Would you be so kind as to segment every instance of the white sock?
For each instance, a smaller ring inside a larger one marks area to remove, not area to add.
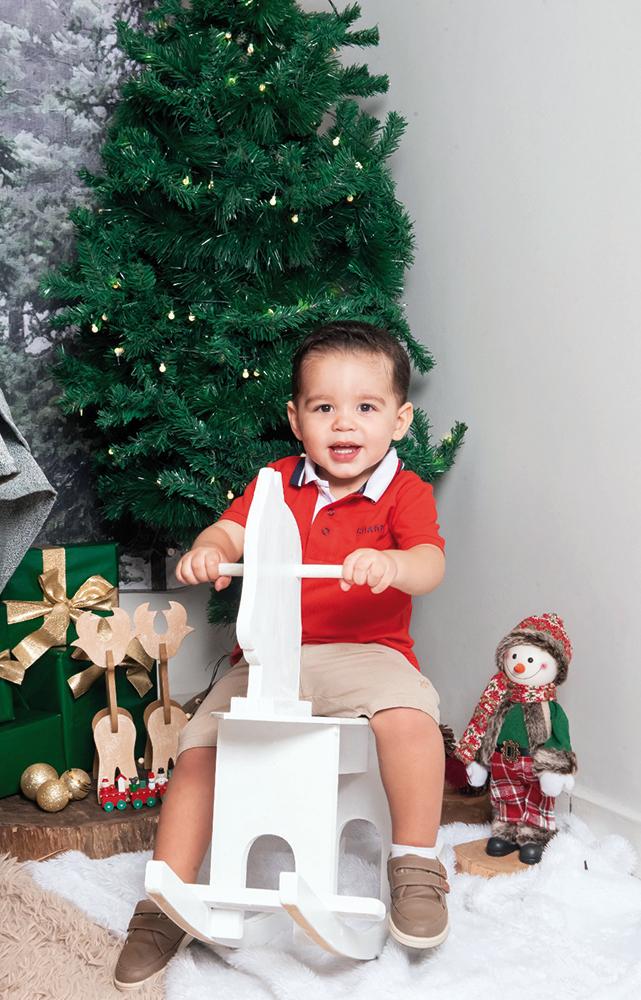
[[[407,854],[414,854],[424,858],[437,859],[437,846],[420,847],[418,846],[392,843],[391,848],[390,857],[395,858]]]

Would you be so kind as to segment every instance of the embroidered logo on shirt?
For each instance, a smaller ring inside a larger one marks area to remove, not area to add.
[[[380,524],[374,525],[360,527],[356,529],[356,533],[359,534],[374,532],[382,532],[385,528],[385,524]]]

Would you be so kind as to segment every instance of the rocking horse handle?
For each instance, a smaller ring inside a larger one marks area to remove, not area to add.
[[[292,564],[287,566],[288,571],[294,576],[301,578],[331,578],[342,579],[342,565],[334,564]],[[244,563],[219,563],[219,573],[222,576],[241,577],[244,575]]]

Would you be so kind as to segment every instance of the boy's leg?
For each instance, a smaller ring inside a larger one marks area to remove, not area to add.
[[[165,861],[182,880],[189,883],[195,882],[204,856],[211,839],[216,751],[217,721],[211,717],[211,711],[228,711],[231,697],[246,695],[248,668],[245,661],[241,661],[216,682],[194,716],[181,732],[178,758],[161,807],[153,859]],[[115,968],[114,983],[121,990],[135,989],[164,967],[182,945],[191,939],[149,900],[140,900],[130,922],[128,936]]]
[[[388,860],[388,874],[391,893],[390,930],[393,937],[404,946],[420,949],[434,947],[444,940],[448,932],[446,894],[449,890],[445,868],[437,858],[435,848],[442,806],[444,775],[444,749],[442,736],[435,720],[421,710],[403,707],[380,710],[371,717],[370,721],[376,740],[380,772],[390,807],[393,843],[392,852]]]
[[[435,845],[441,812],[444,777],[444,746],[438,723],[438,696],[431,684],[399,651],[378,643],[362,644],[336,643],[302,646],[301,687],[303,696],[311,699],[315,715],[369,718],[376,740],[380,771],[390,808],[394,844],[388,864],[392,901],[390,927],[394,938],[411,947],[424,948],[439,944],[447,935],[447,909],[444,895],[449,891],[446,872],[436,856]]]
[[[434,719],[422,711],[412,708],[391,708],[375,712],[370,721],[376,740],[381,777],[389,802],[392,824],[393,843],[423,847],[435,846],[441,815],[444,781],[445,754],[442,735]]]
[[[179,756],[162,804],[153,855],[154,860],[164,860],[182,880],[189,883],[195,882],[202,862],[211,840],[212,826],[216,747],[194,747],[184,751]]]

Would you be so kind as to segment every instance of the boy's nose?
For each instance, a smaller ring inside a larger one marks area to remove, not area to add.
[[[336,412],[333,423],[333,427],[338,430],[338,429],[342,430],[353,429],[354,423],[351,414],[347,413]]]
[[[520,663],[515,664],[513,668],[514,672],[519,674],[524,672],[526,668],[525,668],[524,664]]]

